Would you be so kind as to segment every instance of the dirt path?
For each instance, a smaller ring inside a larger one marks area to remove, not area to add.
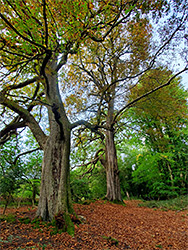
[[[78,250],[90,250],[126,249],[137,250],[135,249],[150,250],[159,249],[184,250],[188,250],[188,211],[174,212],[176,211],[164,211],[141,207],[137,207],[138,201],[126,201],[126,206],[118,205],[102,201],[98,201],[89,205],[75,205],[75,210],[78,214],[82,215],[87,219],[87,223],[75,227],[75,235],[73,238],[66,233],[51,235],[51,229],[42,225],[38,228],[32,228],[34,227],[31,223],[27,224],[22,224],[18,221],[11,224],[5,221],[1,221],[0,232],[0,249],[52,249],[56,250],[60,249],[69,250],[73,249]],[[17,218],[34,217],[36,209],[25,207],[18,209],[8,209],[6,213],[16,213]]]

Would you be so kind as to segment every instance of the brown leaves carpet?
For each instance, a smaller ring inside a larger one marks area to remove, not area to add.
[[[138,201],[125,201],[126,206],[118,205],[102,201],[98,201],[87,205],[83,205],[75,204],[75,210],[77,214],[84,216],[88,220],[83,224],[75,225],[75,236],[71,237],[66,233],[51,235],[51,228],[41,224],[39,228],[34,228],[33,224],[23,224],[17,219],[26,217],[34,218],[36,210],[29,207],[22,207],[18,209],[7,209],[6,214],[12,213],[16,214],[16,222],[12,223],[8,223],[7,221],[1,221],[0,230],[0,249],[36,249],[40,250],[47,249],[52,249],[56,250],[60,249],[69,250],[73,249],[78,250],[106,250],[125,249],[138,250],[136,249],[149,250],[159,249],[168,250],[188,250],[188,211],[182,211],[178,212],[174,211],[165,211],[152,209],[150,208],[138,207]],[[0,211],[2,214],[2,208]]]

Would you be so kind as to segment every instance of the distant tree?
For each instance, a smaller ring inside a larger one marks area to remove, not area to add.
[[[124,96],[130,87],[119,84],[118,80],[123,78],[129,71],[132,77],[141,65],[145,63],[148,57],[149,40],[151,36],[150,31],[151,27],[146,19],[139,19],[138,21],[132,20],[126,25],[120,26],[113,30],[113,31],[102,44],[92,44],[87,46],[88,56],[83,56],[86,48],[84,47],[80,56],[80,64],[78,64],[76,74],[74,74],[69,71],[69,80],[71,76],[71,81],[76,81],[76,76],[81,83],[78,87],[79,87],[82,92],[82,88],[87,88],[87,92],[89,100],[86,105],[81,107],[83,111],[86,110],[87,113],[89,110],[93,118],[90,122],[95,124],[93,127],[100,129],[102,142],[100,147],[105,152],[104,157],[98,157],[98,159],[103,165],[106,172],[106,184],[107,188],[106,199],[113,201],[122,201],[119,178],[119,174],[117,156],[114,138],[117,127],[114,118],[117,107],[125,102]],[[136,46],[140,53],[139,54],[132,48]],[[133,39],[130,46],[129,43],[133,36],[135,36],[135,40]],[[129,58],[126,60],[122,60],[125,55]],[[75,71],[75,64],[71,71]],[[142,27],[142,29],[138,30],[138,26]],[[70,101],[71,95],[66,101]],[[85,98],[85,93],[83,93],[83,98]],[[134,67],[131,66],[135,63]]]
[[[104,150],[105,154],[96,154],[96,158],[88,162],[95,165],[96,160],[101,161],[106,171],[107,191],[106,198],[110,200],[116,200],[121,201],[121,195],[119,179],[119,173],[116,149],[114,137],[117,132],[124,128],[124,112],[138,101],[147,96],[172,83],[174,76],[170,75],[156,87],[148,87],[145,92],[137,94],[137,85],[140,85],[139,77],[154,67],[156,61],[161,55],[163,51],[171,51],[169,48],[175,39],[174,35],[179,33],[180,26],[184,26],[186,18],[182,12],[183,18],[180,23],[173,20],[171,35],[164,33],[163,35],[159,33],[159,46],[153,45],[156,33],[150,22],[145,16],[137,15],[125,23],[115,28],[101,44],[90,43],[82,47],[79,52],[74,58],[67,72],[66,85],[69,80],[69,86],[74,89],[65,100],[72,107],[72,111],[69,107],[69,112],[75,116],[81,112],[81,116],[86,116],[92,125],[93,133],[97,129],[98,134],[94,136],[82,129],[78,129],[78,135],[77,142],[81,141],[87,145],[88,141],[85,139],[89,134],[91,143],[95,139],[99,139],[100,147],[96,149]],[[128,99],[130,92],[135,92],[135,99]],[[178,72],[176,76],[187,70],[186,66],[182,71]],[[89,51],[88,56],[84,52]],[[174,10],[174,15],[178,14]],[[161,27],[165,29],[165,25]],[[77,96],[81,97],[78,100]],[[86,132],[84,135],[83,130]]]
[[[9,204],[13,199],[14,194],[20,186],[22,182],[23,169],[20,165],[20,161],[16,161],[16,163],[14,160],[17,154],[19,154],[19,148],[17,144],[17,139],[14,137],[12,137],[12,140],[7,142],[3,145],[0,145],[0,191],[0,195],[5,201],[5,205],[3,213],[4,214],[6,209]]]
[[[187,145],[188,141],[188,132],[187,134],[188,124],[187,93],[182,86],[179,78],[175,78],[172,82],[170,86],[164,88],[155,93],[148,96],[144,99],[140,100],[130,111],[130,115],[134,121],[134,126],[136,126],[150,151],[140,155],[136,170],[134,175],[137,181],[140,177],[140,182],[146,183],[152,190],[153,194],[161,196],[177,194],[186,191],[187,176],[186,172],[188,155]],[[140,84],[135,87],[136,91],[132,92],[129,99],[135,99],[137,96],[142,95],[150,89],[158,87],[162,82],[166,82],[167,78],[172,75],[172,71],[160,68],[159,68],[148,71],[145,75],[140,78]],[[156,187],[152,187],[153,184]]]
[[[40,149],[32,134],[28,131],[25,135],[25,139],[22,143],[22,152],[18,155],[17,156],[15,160],[16,160],[20,159],[22,163],[23,173],[22,177],[23,181],[22,189],[20,191],[20,195],[23,197],[26,191],[29,195],[30,194],[28,198],[32,199],[32,204],[35,205],[36,203],[36,196],[39,195],[40,182],[41,178],[42,165],[42,161],[43,153]],[[21,198],[20,201],[21,203]]]

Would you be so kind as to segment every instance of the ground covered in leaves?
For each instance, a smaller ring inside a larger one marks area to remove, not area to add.
[[[75,235],[72,237],[66,233],[55,231],[54,226],[50,224],[43,223],[37,220],[33,221],[36,210],[30,207],[22,207],[18,209],[7,209],[6,214],[7,220],[1,220],[0,233],[0,249],[50,249],[85,250],[90,249],[94,250],[121,249],[130,249],[134,250],[138,249],[149,250],[159,249],[184,250],[188,250],[188,211],[164,211],[157,209],[142,207],[138,207],[138,201],[125,201],[126,206],[114,204],[103,201],[97,201],[87,205],[75,204],[75,210],[78,215],[84,216],[86,220],[83,224],[75,225]],[[0,211],[2,214],[2,208]]]

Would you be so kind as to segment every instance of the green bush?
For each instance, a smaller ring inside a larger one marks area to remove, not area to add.
[[[188,209],[188,196],[181,196],[173,199],[158,201],[155,200],[151,201],[145,201],[139,204],[139,206],[143,207],[156,208],[164,209],[177,210],[181,210]]]

